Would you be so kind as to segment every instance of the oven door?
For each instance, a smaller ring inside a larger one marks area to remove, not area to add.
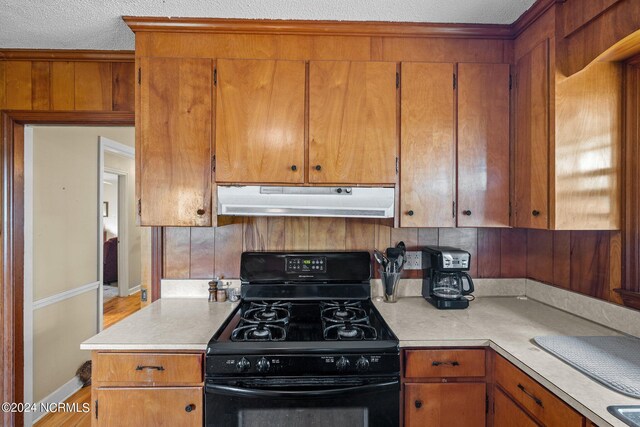
[[[262,378],[226,380],[207,380],[205,387],[205,426],[269,427],[297,426],[334,427],[399,426],[400,385],[399,378],[396,376],[373,378],[324,377],[314,378]]]

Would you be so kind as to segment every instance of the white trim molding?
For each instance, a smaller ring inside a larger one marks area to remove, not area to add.
[[[57,404],[65,401],[72,395],[82,388],[82,381],[76,376],[75,376],[49,395],[47,396],[37,403],[37,411],[30,413],[25,413],[25,425],[32,425],[26,422],[27,415],[32,416],[31,422],[34,423],[47,414],[46,412],[40,412],[40,408],[44,405],[49,404]],[[84,408],[80,407],[81,411]]]
[[[141,290],[141,286],[140,284],[138,285],[133,287],[129,289],[129,295],[132,295],[140,291]]]
[[[32,307],[34,311],[47,306],[79,295],[99,288],[100,281],[96,281],[62,292],[34,301]]]
[[[105,151],[124,156],[135,160],[135,148],[131,147],[110,139],[106,137],[100,136],[99,139]]]

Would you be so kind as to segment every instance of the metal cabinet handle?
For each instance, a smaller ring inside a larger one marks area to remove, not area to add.
[[[321,165],[316,165],[315,168],[316,171],[320,171],[322,169]]]
[[[432,366],[436,366],[447,365],[454,367],[458,366],[460,365],[458,361],[433,361],[432,364]]]
[[[532,213],[532,215],[536,217],[540,215],[540,211],[537,210],[533,210]]]
[[[197,213],[198,216],[200,216],[204,215],[206,211],[204,210],[206,209],[198,209],[196,213]]]
[[[537,397],[527,390],[526,389],[522,384],[518,383],[517,387],[525,394],[535,401],[534,402],[540,406],[540,407],[544,407],[543,406],[542,400]]]
[[[408,216],[412,216],[414,215],[414,211],[413,210],[409,210],[408,212],[407,210],[407,214]]]
[[[421,400],[416,400],[414,403],[415,407],[418,409],[420,409],[422,407],[423,403]]]
[[[297,171],[297,167],[296,165],[292,165],[291,168],[292,171]]]
[[[185,409],[186,412],[192,412],[194,409],[195,411],[196,405],[194,404],[190,404],[186,406]]]
[[[152,370],[163,371],[165,370],[163,366],[142,365],[138,365],[136,368],[136,371],[147,370]]]
[[[461,213],[463,213],[463,215],[470,216],[472,212],[470,211],[472,210],[465,210]]]

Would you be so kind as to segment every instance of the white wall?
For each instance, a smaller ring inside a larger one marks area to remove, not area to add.
[[[98,281],[98,241],[98,136],[103,136],[133,146],[134,128],[45,126],[33,128],[33,198],[33,221],[24,227],[32,227],[33,252],[24,256],[31,256],[32,274],[31,287],[33,291],[32,303],[39,307],[32,314],[33,353],[25,355],[25,359],[32,357],[33,381],[27,389],[32,390],[32,401],[40,401],[73,378],[79,365],[90,358],[90,353],[79,349],[80,343],[98,331],[98,295],[95,288],[69,298],[58,300],[62,293]],[[42,307],[43,298],[53,297],[56,302]]]

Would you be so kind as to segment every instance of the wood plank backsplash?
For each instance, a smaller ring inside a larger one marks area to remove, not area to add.
[[[460,247],[470,252],[472,257],[471,276],[479,278],[517,278],[526,277],[602,299],[618,302],[617,295],[610,290],[620,286],[621,267],[620,250],[620,233],[607,231],[558,231],[482,228],[394,228],[388,221],[363,219],[276,217],[219,217],[219,226],[210,228],[166,227],[163,231],[163,278],[176,279],[222,277],[235,278],[239,276],[240,255],[243,251],[284,250],[364,250],[383,249],[402,240],[411,251],[426,245],[447,245]],[[420,271],[409,271],[406,277],[419,277]]]

